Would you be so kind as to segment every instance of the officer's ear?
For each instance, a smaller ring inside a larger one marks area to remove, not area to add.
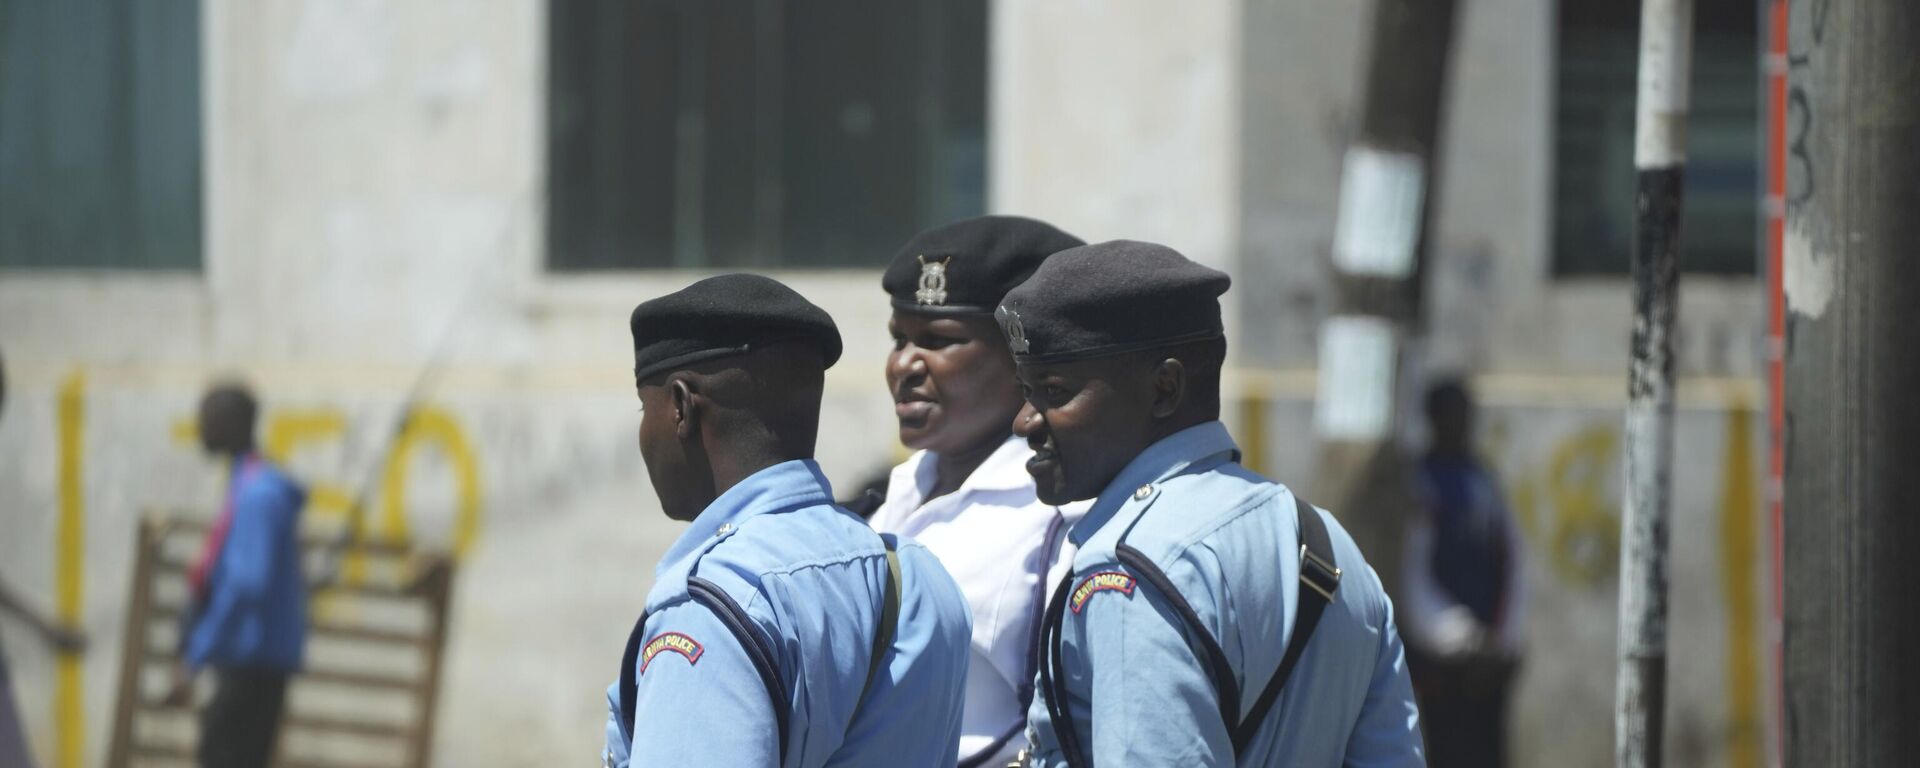
[[[667,382],[666,388],[676,437],[683,441],[689,440],[699,433],[699,420],[703,415],[700,402],[696,395],[696,385],[685,376],[676,375]]]
[[[1182,362],[1174,358],[1165,358],[1156,364],[1154,371],[1154,397],[1151,414],[1156,418],[1167,418],[1176,413],[1184,402],[1187,388],[1187,376]]]

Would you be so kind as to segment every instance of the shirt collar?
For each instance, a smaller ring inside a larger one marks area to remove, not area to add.
[[[798,507],[832,504],[831,485],[813,459],[803,459],[784,462],[758,471],[727,490],[703,510],[663,556],[656,570],[657,582],[671,582],[667,574],[686,571],[711,542],[728,534],[743,521],[762,514],[784,512]]]
[[[1017,490],[1032,485],[1033,481],[1025,469],[1025,463],[1033,454],[1024,439],[1010,436],[964,480],[956,492]],[[921,466],[915,478],[924,493],[936,479],[938,457],[930,451],[924,451]]]
[[[1133,497],[1137,488],[1162,481],[1183,473],[1191,467],[1216,457],[1238,460],[1239,450],[1223,424],[1216,420],[1189,427],[1168,436],[1149,446],[1124,467],[1092,503],[1085,516],[1074,527],[1068,536],[1076,546],[1081,546]]]
[[[971,492],[998,492],[1031,489],[1034,482],[1024,467],[1033,454],[1023,438],[1009,437],[973,471],[950,496],[962,497]],[[893,482],[902,484],[902,503],[910,502],[909,507],[917,508],[927,503],[926,495],[937,480],[937,455],[927,449],[917,452],[895,471]]]

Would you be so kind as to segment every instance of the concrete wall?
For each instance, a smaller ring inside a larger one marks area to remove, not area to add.
[[[701,277],[684,271],[560,277],[543,271],[545,4],[532,0],[204,1],[207,250],[201,275],[0,273],[0,335],[10,386],[0,425],[0,575],[50,605],[66,566],[95,649],[68,683],[18,625],[0,623],[31,738],[49,766],[62,744],[84,739],[87,766],[104,752],[134,519],[145,508],[213,508],[221,476],[180,431],[202,385],[222,373],[246,374],[266,399],[265,438],[319,494],[308,515],[321,525],[363,486],[405,396],[432,360],[425,398],[440,418],[392,483],[375,484],[372,507],[462,557],[436,763],[452,765],[548,765],[598,754],[605,688],[658,556],[680,528],[660,517],[636,454],[625,318],[633,304]],[[991,33],[990,208],[1046,217],[1085,237],[1157,239],[1234,273],[1233,338],[1245,393],[1266,405],[1259,427],[1229,415],[1241,436],[1261,435],[1265,470],[1303,485],[1311,476],[1312,327],[1326,308],[1319,292],[1368,15],[1364,4],[1218,0],[1181,4],[996,2]],[[1624,280],[1560,282],[1548,278],[1551,7],[1528,0],[1474,0],[1460,36],[1433,292],[1440,362],[1484,371],[1489,443],[1534,545],[1534,648],[1516,713],[1518,764],[1605,765],[1611,729],[1613,570],[1607,535],[1618,508],[1617,436],[1627,310]],[[1761,743],[1740,692],[1772,689],[1761,674],[1764,566],[1758,536],[1755,366],[1759,307],[1752,280],[1687,283],[1684,409],[1678,454],[1672,748],[1680,764],[1748,765],[1735,746]],[[820,456],[832,479],[845,486],[898,457],[879,368],[888,343],[875,272],[776,273],[831,310],[847,338],[847,354],[831,373]],[[62,520],[83,534],[60,545]]]

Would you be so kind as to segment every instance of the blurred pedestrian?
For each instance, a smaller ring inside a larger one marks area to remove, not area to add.
[[[10,615],[28,624],[51,648],[64,653],[77,653],[85,649],[86,641],[81,631],[64,626],[53,618],[37,611],[0,578],[0,614]],[[0,647],[0,768],[31,768],[33,762],[12,694],[5,650]],[[6,390],[4,366],[0,364],[0,407],[4,406]]]
[[[1027,278],[1047,256],[1085,243],[1050,225],[1020,217],[984,216],[939,227],[914,237],[897,254],[881,280],[893,307],[888,329],[895,343],[884,368],[902,443],[916,452],[892,471],[883,502],[869,520],[876,530],[916,538],[935,554],[964,591],[974,619],[959,758],[960,767],[1002,766],[1019,751],[1036,673],[1036,637],[1049,586],[1070,563],[1073,549],[1064,542],[1067,529],[1086,511],[1084,502],[1060,506],[1039,501],[1026,466],[1033,449],[1012,434],[1011,424],[1022,403],[1011,351],[992,315],[1006,293]]]
[[[1402,613],[1411,672],[1425,720],[1430,766],[1494,768],[1505,765],[1507,709],[1520,661],[1524,634],[1525,587],[1522,539],[1502,495],[1497,479],[1473,448],[1476,404],[1465,383],[1449,378],[1431,386],[1424,400],[1432,441],[1418,468],[1426,506],[1410,521],[1404,542]]]
[[[853,513],[836,505],[814,456],[825,370],[838,359],[843,345],[830,315],[781,283],[751,274],[716,276],[638,306],[631,316],[637,394],[642,406],[638,445],[666,516],[692,523],[662,558],[609,697],[604,764],[702,766],[951,765],[957,748],[970,625],[964,597],[931,552],[910,540],[876,533]]]
[[[1036,452],[1027,465],[1043,502],[1095,501],[1069,535],[1079,552],[1048,604],[1038,700],[1030,712],[1031,764],[1041,766],[1344,766],[1412,768],[1421,764],[1418,717],[1388,599],[1356,545],[1336,521],[1279,484],[1239,465],[1240,451],[1219,419],[1225,344],[1219,301],[1230,279],[1161,245],[1116,240],[1055,253],[1004,299],[999,313],[1027,400],[1013,427]]]
[[[183,634],[183,653],[168,700],[179,705],[190,704],[193,679],[201,669],[212,668],[216,679],[216,691],[201,714],[199,761],[204,768],[257,768],[270,762],[285,702],[288,680],[302,665],[307,628],[307,597],[299,539],[299,518],[305,499],[304,488],[258,453],[255,442],[257,402],[249,390],[238,384],[221,384],[208,391],[199,405],[198,424],[202,447],[231,466],[226,500],[187,576],[193,606]]]

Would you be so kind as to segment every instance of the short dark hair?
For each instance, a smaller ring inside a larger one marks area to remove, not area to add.
[[[220,427],[223,434],[208,436],[214,439],[209,444],[221,449],[240,451],[252,448],[258,412],[258,402],[246,384],[236,381],[218,382],[208,390],[202,401],[203,411],[219,420],[214,426]]]
[[[1168,358],[1177,359],[1183,364],[1187,378],[1187,406],[1211,418],[1218,418],[1222,400],[1221,394],[1222,372],[1226,360],[1227,344],[1225,337],[1206,339],[1165,346],[1134,353],[1133,358],[1142,365],[1153,366]]]

